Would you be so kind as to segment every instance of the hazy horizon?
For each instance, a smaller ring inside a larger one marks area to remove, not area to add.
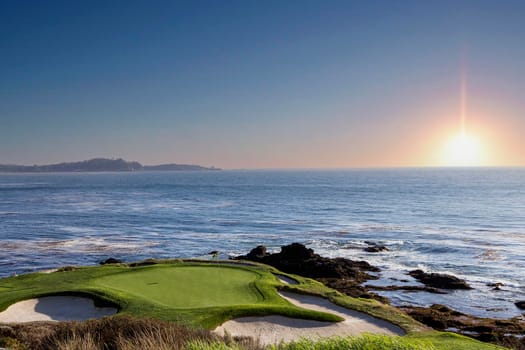
[[[488,165],[472,166],[442,165],[427,165],[405,166],[376,166],[362,167],[358,166],[336,167],[275,167],[259,168],[255,167],[249,168],[245,167],[231,168],[225,168],[212,164],[199,164],[191,162],[185,163],[170,162],[160,163],[148,163],[135,159],[125,159],[121,157],[94,157],[89,159],[67,160],[50,163],[16,164],[12,163],[0,163],[0,165],[14,165],[31,166],[35,165],[39,166],[63,163],[68,163],[79,162],[94,159],[123,159],[128,162],[138,162],[144,166],[151,166],[165,164],[173,164],[196,165],[207,167],[212,167],[219,168],[222,170],[243,171],[254,170],[268,171],[279,170],[328,170],[388,170],[419,169],[423,170],[428,169],[473,169],[499,169],[524,168],[524,165]]]
[[[0,100],[0,164],[46,164],[84,160],[102,156],[136,160],[144,164],[178,163],[220,167],[226,169],[301,169],[386,168],[438,166],[525,166],[525,71],[524,67],[525,2],[512,0],[500,2],[480,0],[427,2],[413,1],[237,1],[150,1],[105,2],[33,1],[0,3]]]

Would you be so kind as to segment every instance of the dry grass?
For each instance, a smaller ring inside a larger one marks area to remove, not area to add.
[[[14,325],[3,331],[10,334],[0,334],[0,337],[8,337],[18,344],[18,349],[47,350],[127,350],[133,349],[183,350],[186,343],[199,340],[208,343],[219,340],[207,330],[197,330],[175,324],[157,320],[147,319],[140,319],[127,316],[119,316],[98,320],[92,320],[84,322],[62,322],[58,323],[44,322]]]
[[[96,343],[96,337],[90,333],[84,334],[72,334],[68,339],[57,341],[55,345],[57,350],[91,350],[100,349],[100,345]]]

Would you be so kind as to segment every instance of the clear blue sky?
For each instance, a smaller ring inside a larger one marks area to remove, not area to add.
[[[469,121],[501,161],[493,164],[525,164],[525,6],[525,1],[184,1],[46,1],[0,0],[0,163],[38,164],[101,157],[120,157],[148,164],[169,162],[192,163],[229,168],[393,166],[429,165],[444,133],[454,129],[459,114],[461,73],[468,72]]]

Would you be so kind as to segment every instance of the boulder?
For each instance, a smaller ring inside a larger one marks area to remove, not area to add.
[[[386,251],[390,251],[389,250],[386,246],[382,245],[372,245],[363,249],[365,250],[363,251],[367,252],[374,253]]]
[[[525,310],[525,301],[518,301],[516,302],[515,303],[516,307],[518,307],[520,309]]]
[[[310,259],[315,257],[314,250],[306,248],[303,244],[297,243],[293,243],[289,245],[281,247],[281,259],[288,260],[305,260]]]
[[[436,273],[427,273],[421,270],[414,270],[407,273],[411,276],[427,286],[443,289],[472,289],[465,280],[459,278],[451,275]]]
[[[487,286],[492,287],[493,287],[493,290],[501,290],[501,287],[505,285],[504,284],[500,282],[496,282],[494,283],[488,283]]]
[[[111,264],[115,264],[122,263],[122,261],[118,259],[114,258],[110,257],[112,258],[109,258],[105,260],[100,262],[99,264],[102,265]]]
[[[267,248],[263,245],[259,245],[251,250],[246,257],[246,260],[254,260],[261,259],[270,254],[267,253]]]
[[[129,267],[136,267],[149,266],[158,264],[158,262],[154,259],[147,259],[142,261],[136,262],[129,264]]]

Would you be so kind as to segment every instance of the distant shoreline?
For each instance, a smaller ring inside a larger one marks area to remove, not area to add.
[[[217,171],[222,170],[219,168],[188,164],[175,164],[175,163],[155,165],[143,165],[135,161],[128,161],[121,159],[94,158],[89,160],[74,162],[68,162],[45,165],[35,165],[31,166],[23,165],[18,165],[0,164],[0,173],[70,173],[93,172],[133,172],[156,171]]]

